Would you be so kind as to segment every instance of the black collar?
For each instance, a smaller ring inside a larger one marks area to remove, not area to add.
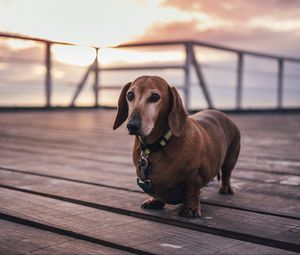
[[[141,141],[138,136],[137,138],[141,146],[141,148],[143,155],[147,157],[148,156],[152,153],[157,151],[166,146],[173,135],[172,131],[169,129],[168,131],[155,142],[151,144],[143,143]]]

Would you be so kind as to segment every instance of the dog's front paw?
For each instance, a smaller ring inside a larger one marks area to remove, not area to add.
[[[143,202],[143,205],[142,203],[141,208],[146,209],[163,209],[165,205],[165,203],[161,201],[151,198],[152,199],[149,199]]]
[[[234,194],[232,187],[229,185],[223,185],[225,186],[221,186],[219,190],[219,193],[223,195],[229,194],[232,195]]]
[[[195,208],[187,207],[183,206],[179,212],[178,215],[183,217],[190,218],[200,217],[201,215],[201,213],[200,208]]]

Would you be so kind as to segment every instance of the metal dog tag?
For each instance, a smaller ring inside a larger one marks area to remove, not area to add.
[[[140,160],[138,162],[138,166],[140,171],[141,177],[142,179],[146,179],[147,177],[151,172],[151,165],[148,159],[142,155]]]

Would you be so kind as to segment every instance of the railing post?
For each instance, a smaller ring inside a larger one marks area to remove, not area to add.
[[[99,86],[99,65],[98,58],[99,52],[99,48],[95,48],[96,52],[96,57],[94,63],[94,70],[95,76],[94,85],[93,89],[94,88],[95,103],[95,107],[98,107],[99,105],[99,96],[98,92]]]
[[[68,106],[72,107],[75,107],[75,103],[85,84],[88,78],[91,71],[93,70],[94,66],[94,61],[87,69],[87,70],[79,84],[78,84],[75,92],[72,99],[70,105]]]
[[[51,60],[51,44],[50,42],[46,42],[46,56],[45,63],[46,69],[45,86],[46,103],[46,107],[51,107],[51,96],[52,84],[51,69],[52,65]]]
[[[195,69],[196,74],[198,78],[199,84],[202,89],[203,93],[207,103],[209,109],[210,108],[214,108],[210,95],[210,94],[206,85],[205,79],[203,74],[202,71],[200,63],[198,63],[196,55],[194,51],[193,47],[191,47],[191,56],[193,65]]]
[[[238,56],[237,71],[237,76],[236,93],[236,107],[237,109],[241,109],[242,105],[242,91],[243,85],[242,87],[243,79],[243,73],[244,59],[243,55],[244,56],[242,52],[238,52]]]
[[[277,107],[278,109],[282,109],[283,91],[283,76],[284,60],[282,58],[278,58],[278,71],[277,92]]]
[[[190,85],[191,81],[190,74],[190,68],[192,59],[191,58],[191,43],[186,43],[185,45],[185,49],[186,57],[184,70],[185,74],[184,79],[184,93],[185,103],[185,107],[187,111],[189,110],[190,98]]]

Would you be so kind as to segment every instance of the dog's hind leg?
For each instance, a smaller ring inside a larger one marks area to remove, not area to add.
[[[230,183],[231,173],[237,161],[239,155],[240,149],[240,142],[238,139],[238,142],[234,142],[230,145],[228,150],[223,164],[221,168],[222,177],[221,178],[221,186],[219,190],[220,195],[221,194],[232,194],[234,193]]]

